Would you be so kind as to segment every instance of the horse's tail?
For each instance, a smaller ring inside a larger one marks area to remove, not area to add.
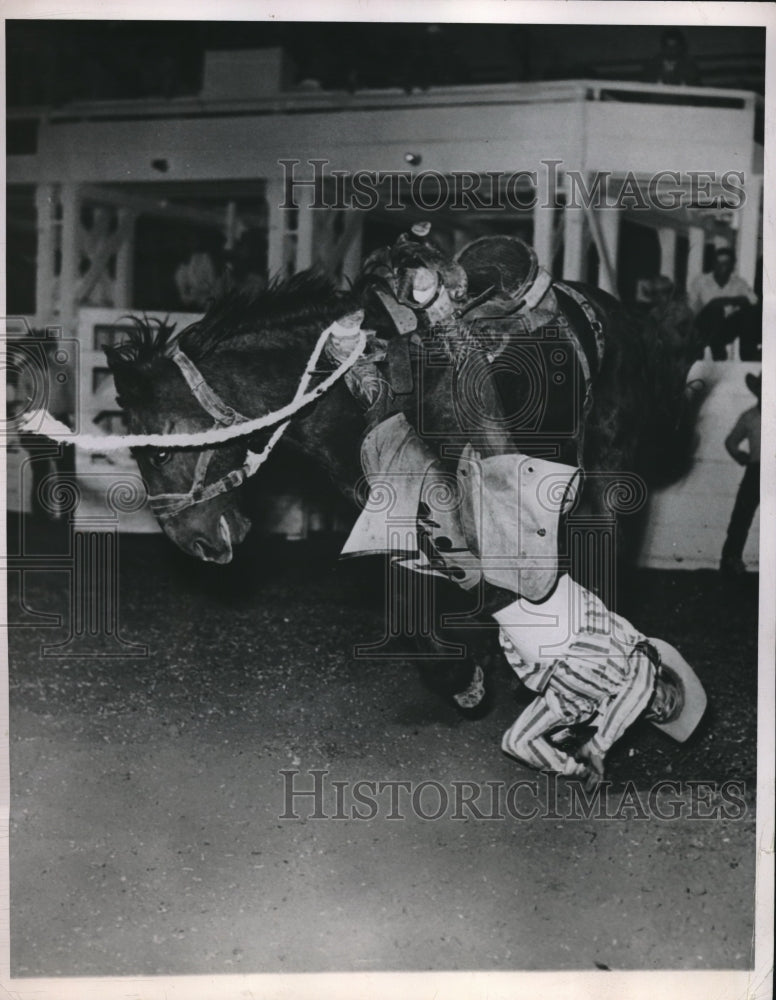
[[[594,386],[594,406],[593,435],[587,439],[592,450],[588,457],[591,466],[609,467],[615,459],[641,475],[650,486],[674,481],[686,470],[692,451],[698,395],[687,389],[687,376],[699,349],[691,314],[678,309],[659,316],[637,314],[600,289],[585,288],[585,292],[602,315],[605,339],[605,353],[599,374]],[[614,459],[601,453],[611,449]]]
[[[695,436],[698,396],[688,384],[689,371],[698,354],[699,346],[696,332],[689,313],[667,311],[661,315],[649,315],[640,321],[640,338],[642,342],[645,373],[650,401],[643,442],[643,460],[645,469],[652,484],[672,482],[686,472],[691,458]]]

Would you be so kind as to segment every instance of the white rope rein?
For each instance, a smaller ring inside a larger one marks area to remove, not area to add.
[[[160,449],[193,448],[220,444],[271,427],[275,429],[265,449],[259,454],[250,453],[245,470],[250,476],[264,462],[295,414],[325,393],[358,362],[366,346],[367,334],[361,327],[363,320],[363,309],[334,322],[320,334],[303,373],[293,399],[283,407],[268,414],[226,427],[216,427],[197,432],[110,435],[94,434],[76,434],[65,424],[55,419],[46,410],[36,410],[25,416],[18,425],[19,432],[39,434],[58,442],[74,445],[87,451],[104,453],[132,447],[155,447]],[[355,344],[343,361],[312,390],[307,388],[328,339],[331,335],[352,337],[357,335]]]
[[[356,343],[351,352],[340,364],[333,374],[338,378],[342,376],[359,360],[366,346],[366,334],[362,328],[364,313],[362,309],[330,325],[319,338],[311,355],[290,405],[298,404],[302,406],[308,386],[327,341],[331,337],[352,336],[357,335]],[[273,432],[263,450],[259,454],[248,450],[243,468],[246,477],[253,476],[269,457],[273,449],[289,425],[290,418],[284,420]],[[318,388],[321,392],[325,391],[323,381]]]

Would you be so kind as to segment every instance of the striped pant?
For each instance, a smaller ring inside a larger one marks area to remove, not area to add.
[[[582,766],[547,738],[554,730],[589,722],[597,724],[597,731],[590,743],[603,756],[645,709],[653,696],[655,680],[655,666],[639,647],[635,647],[627,657],[611,657],[590,659],[590,644],[582,641],[570,645],[564,658],[555,661],[550,679],[542,695],[528,706],[504,735],[502,749],[535,768],[552,770],[568,775],[581,773]]]

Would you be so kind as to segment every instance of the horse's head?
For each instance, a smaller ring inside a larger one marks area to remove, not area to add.
[[[352,307],[352,301],[335,292],[327,280],[307,272],[274,284],[256,296],[232,295],[213,305],[203,319],[175,336],[171,328],[137,320],[128,341],[108,351],[108,362],[114,378],[119,405],[125,410],[131,435],[194,433],[274,412],[292,401],[317,339],[330,322]],[[247,451],[261,450],[270,433],[262,430],[258,443],[244,436],[208,448],[135,448],[134,453],[147,487],[150,505],[167,536],[186,552],[206,561],[228,563],[234,546],[243,540],[251,524],[237,507]],[[285,440],[321,464],[346,492],[358,479],[358,448],[364,417],[344,387],[340,384],[310,407],[289,427]]]
[[[239,475],[247,450],[245,439],[239,439],[211,448],[135,448],[133,452],[148,490],[151,506],[165,534],[184,551],[200,559],[221,564],[231,562],[234,546],[244,540],[251,523],[238,509],[238,493],[231,488],[220,489],[215,485]],[[174,350],[167,329],[152,330],[139,325],[137,334],[129,343],[107,353],[117,391],[117,399],[127,418],[131,434],[195,433],[214,427],[214,418],[198,401],[172,356]],[[228,361],[217,365],[218,373],[207,371],[204,362],[200,371],[214,385],[227,386],[230,380]]]
[[[219,493],[201,500],[197,499],[197,480],[200,472],[204,473],[201,484],[204,489],[232,474],[236,475],[245,458],[245,446],[225,445],[214,449],[176,450],[137,449],[135,456],[149,493],[151,506],[165,534],[182,550],[204,561],[225,564],[232,560],[234,546],[243,541],[252,523],[239,509],[239,494],[233,491]],[[201,423],[182,419],[166,429],[177,426],[179,430],[203,430]]]

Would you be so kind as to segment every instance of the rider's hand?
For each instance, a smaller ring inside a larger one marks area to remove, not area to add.
[[[587,791],[593,791],[604,780],[604,755],[592,745],[592,741],[588,741],[579,748],[576,755],[585,765],[585,776],[584,774],[585,787]]]

